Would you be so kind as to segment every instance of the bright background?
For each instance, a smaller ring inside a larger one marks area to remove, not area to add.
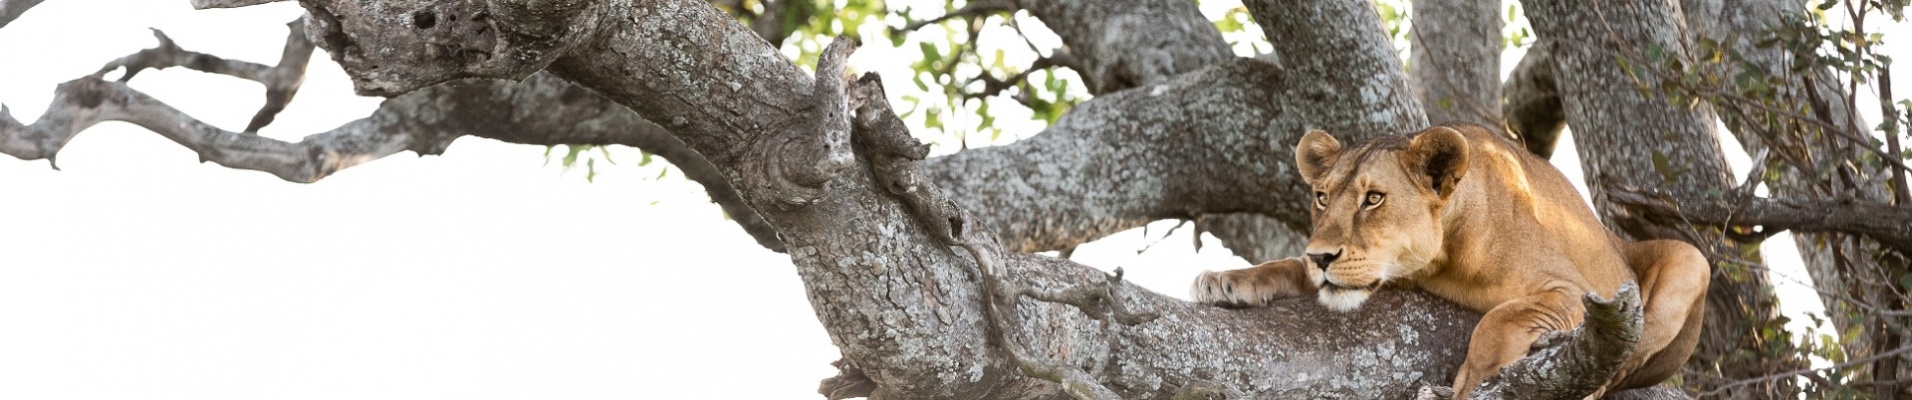
[[[217,399],[814,398],[818,381],[833,374],[838,353],[815,318],[787,257],[760,248],[704,197],[700,187],[657,163],[639,168],[633,148],[611,149],[616,165],[598,163],[596,182],[547,162],[544,148],[470,138],[459,140],[444,156],[420,158],[407,153],[348,169],[315,184],[293,184],[262,173],[196,163],[196,154],[148,131],[126,123],[103,123],[80,135],[59,154],[60,172],[43,162],[0,158],[0,399]],[[106,62],[155,44],[147,27],[162,29],[185,49],[268,64],[276,62],[289,22],[303,11],[290,2],[232,10],[193,11],[184,0],[53,0],[0,30],[0,99],[19,120],[31,121],[43,111],[57,84],[91,72]],[[1133,282],[1182,297],[1188,282],[1202,270],[1246,267],[1211,237],[1198,253],[1186,228],[1163,236],[1175,222],[1160,222],[1083,246],[1074,259],[1099,268],[1124,267]],[[131,85],[209,123],[239,131],[262,102],[262,90],[253,82],[177,69],[143,72]],[[320,50],[297,100],[261,134],[290,141],[369,115],[380,99],[353,96],[345,74]],[[1817,310],[1790,239],[1782,235],[1765,246],[1789,314]],[[851,62],[854,68],[907,77],[916,44],[870,40]],[[1041,129],[999,109],[1006,142]],[[1564,146],[1553,161],[1571,177],[1580,176],[1574,150]],[[1014,64],[1032,57],[1015,37],[983,39],[1018,41],[1004,47]],[[917,90],[904,79],[890,79],[893,97]],[[1212,16],[1237,4],[1210,0],[1202,5]],[[1052,36],[1037,43],[1054,48]]]

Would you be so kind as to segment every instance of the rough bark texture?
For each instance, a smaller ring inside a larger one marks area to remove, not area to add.
[[[1234,57],[1227,44],[1209,20],[1202,16],[1193,2],[1152,0],[1035,0],[1021,2],[1021,6],[1040,19],[1063,40],[1074,56],[1081,60],[1081,75],[1088,79],[1091,93],[1099,95],[1135,87],[1160,83],[1173,76],[1219,63]]]
[[[1779,47],[1756,47],[1758,37],[1783,26],[1785,20],[1806,18],[1805,3],[1786,0],[1683,0],[1681,4],[1694,39],[1711,39],[1738,53],[1746,63],[1718,72],[1730,77],[1742,68],[1755,68],[1767,76],[1780,77],[1784,84],[1775,86],[1775,97],[1790,104],[1810,104],[1817,122],[1853,133],[1866,132],[1870,129],[1844,101],[1849,94],[1832,72],[1818,67],[1801,73],[1792,73],[1793,56]],[[1838,166],[1838,160],[1861,159],[1870,144],[1853,143],[1834,134],[1815,138],[1767,133],[1776,131],[1753,106],[1744,104],[1738,108],[1724,105],[1721,117],[1748,154],[1764,154],[1787,163],[1779,169],[1778,179],[1766,182],[1772,195],[1803,199],[1824,199],[1889,204],[1892,200],[1884,180],[1890,175],[1882,170]],[[1852,303],[1854,299],[1869,301],[1891,294],[1890,281],[1867,277],[1881,271],[1907,269],[1903,259],[1873,256],[1883,253],[1879,243],[1873,238],[1800,228],[1795,225],[1794,242],[1829,315],[1864,315],[1870,312]],[[1842,343],[1848,354],[1872,354],[1908,345],[1902,333],[1897,344],[1876,348],[1872,345],[1885,332],[1869,325],[1860,338]],[[1851,318],[1829,318],[1840,333],[1854,327]],[[1727,93],[1742,93],[1738,79],[1721,80]],[[1912,358],[1897,363],[1905,368],[1895,374],[1899,377],[1912,376]],[[1827,171],[1837,179],[1822,178],[1819,171]]]
[[[1070,58],[1083,65],[1076,69],[1097,95],[1166,82],[1175,76],[1222,63],[1234,58],[1212,23],[1188,2],[1173,0],[1127,0],[1116,2],[1065,0],[1024,2],[1024,6],[1060,36],[1071,49]],[[1305,234],[1297,228],[1306,222],[1301,214],[1266,214],[1244,213],[1190,214],[1182,213],[1173,215],[1196,219],[1198,231],[1210,231],[1237,255],[1253,263],[1299,254]],[[1092,228],[1063,240],[1050,239],[1044,246],[1023,248],[1031,251],[1065,249],[1125,229],[1138,227],[1166,214],[1158,213],[1150,215],[1129,215],[1127,220],[1101,219],[1080,226]],[[1005,243],[1029,243],[1017,239],[1024,230],[1056,231],[1062,225],[1018,217],[995,218],[985,215],[982,222],[1004,234]],[[980,205],[1049,202],[1055,199],[1011,198],[1009,203],[981,203],[970,200],[969,191],[956,190],[956,199],[974,211]],[[1283,153],[1274,155],[1274,162],[1291,165],[1290,155]],[[1268,138],[1263,131],[1235,131],[1256,138]],[[1273,132],[1292,141],[1291,132]],[[1096,191],[1103,186],[1074,189]],[[1208,125],[1202,120],[1188,119],[1192,123]],[[1022,224],[1025,228],[1010,227],[1004,224]],[[1226,132],[1208,131],[1207,137]],[[1110,148],[1123,148],[1111,142]],[[1136,35],[1141,30],[1151,34]]]
[[[813,81],[750,35],[704,4],[685,1],[656,1],[633,5],[627,13],[585,18],[565,14],[552,18],[606,21],[605,32],[583,34],[579,44],[543,43],[553,48],[572,47],[551,66],[556,74],[603,93],[652,120],[665,121],[692,148],[706,154],[783,235],[820,317],[850,364],[876,384],[872,398],[1054,397],[1060,388],[1072,393],[1094,393],[1023,377],[1012,369],[1030,373],[1025,353],[1095,377],[1124,398],[1161,398],[1191,390],[1250,393],[1256,396],[1311,395],[1395,398],[1407,394],[1409,381],[1448,373],[1430,367],[1458,362],[1453,344],[1466,334],[1465,316],[1455,308],[1413,293],[1389,293],[1358,314],[1331,314],[1302,299],[1291,309],[1232,311],[1191,305],[1118,284],[1108,299],[1160,317],[1132,326],[1102,327],[1080,308],[1024,300],[1012,308],[1023,324],[993,327],[977,276],[997,267],[974,268],[975,263],[973,247],[989,243],[956,219],[923,221],[919,202],[897,203],[899,186],[874,187],[871,176],[890,169],[879,163],[838,171],[821,195],[804,202],[787,202],[784,181],[792,178],[746,155],[791,149],[784,144],[822,141],[826,146],[802,148],[798,158],[832,152],[829,128],[842,125],[833,102],[816,98],[838,87],[842,55],[827,51],[819,69],[823,81]],[[1010,253],[1000,257],[1001,268],[1021,284],[1047,291],[1106,284],[1106,275],[1065,261]],[[379,90],[429,84],[390,77],[437,77],[429,73],[382,72],[379,79],[360,80],[361,87]],[[336,25],[347,31],[325,33],[359,38],[380,30],[373,26]],[[989,340],[994,328],[1028,348],[1006,348]],[[1370,111],[1355,121],[1385,122],[1400,114]],[[320,15],[343,5],[309,0],[304,3]],[[955,254],[946,244],[958,240],[973,253]],[[876,149],[857,143],[858,159],[868,159]],[[347,64],[348,72],[361,76],[370,63]],[[1270,333],[1301,329],[1309,332],[1286,335]],[[1368,92],[1371,98],[1389,98],[1388,93]],[[529,17],[498,15],[498,21]],[[422,63],[421,68],[442,68],[442,64]],[[1287,87],[1304,87],[1288,77]],[[1317,370],[1338,372],[1317,378]],[[605,11],[581,6],[582,13]]]
[[[1251,59],[1239,59],[1144,88],[1105,95],[1077,107],[1040,134],[1010,145],[969,150],[930,160],[932,178],[968,210],[1017,210],[1013,212],[977,212],[978,226],[989,227],[1009,250],[1038,251],[1062,249],[1164,218],[1192,219],[1210,213],[1247,212],[1284,216],[1289,224],[1306,223],[1305,185],[1294,170],[1292,158],[1297,121],[1306,117],[1291,112],[1293,104],[1279,97],[1287,82],[1275,67]]]
[[[1371,3],[1358,1],[1332,1],[1298,2],[1250,0],[1245,2],[1274,48],[1275,57],[1296,85],[1282,99],[1305,106],[1294,113],[1306,116],[1292,134],[1319,128],[1354,141],[1376,136],[1409,132],[1424,128],[1428,123]],[[1288,220],[1223,215],[1199,220],[1202,229],[1214,233],[1230,250],[1253,263],[1294,256],[1305,246],[1305,226]],[[1305,190],[1292,195],[1304,196]]]
[[[1607,192],[1616,185],[1681,187],[1699,191],[1729,189],[1731,182],[1713,127],[1714,117],[1711,108],[1703,104],[1690,107],[1640,95],[1641,84],[1659,89],[1657,80],[1636,81],[1615,60],[1619,57],[1639,58],[1640,49],[1663,48],[1667,57],[1685,57],[1678,4],[1651,1],[1585,3],[1561,1],[1529,1],[1527,14],[1540,37],[1562,45],[1553,48],[1551,59],[1557,81],[1575,83],[1559,87],[1568,124],[1572,126],[1592,201],[1611,230],[1629,239],[1677,238],[1691,242],[1713,256],[1716,269],[1708,295],[1706,319],[1699,346],[1687,366],[1698,371],[1722,371],[1728,380],[1761,375],[1765,370],[1747,371],[1746,364],[1764,364],[1772,361],[1729,359],[1740,349],[1761,348],[1756,329],[1773,319],[1777,308],[1764,274],[1722,274],[1722,268],[1748,268],[1742,264],[1721,262],[1719,255],[1738,255],[1738,250],[1720,240],[1718,228],[1685,224],[1677,220],[1632,217],[1611,201]]]
[[[681,141],[653,145],[694,149],[741,199],[780,232],[824,326],[844,353],[843,376],[826,383],[830,396],[859,394],[874,398],[1180,398],[1407,397],[1419,384],[1450,379],[1476,315],[1419,292],[1382,292],[1356,313],[1330,313],[1310,299],[1288,300],[1263,309],[1240,311],[1193,305],[1143,290],[1069,261],[1000,251],[988,230],[969,229],[971,216],[943,197],[919,165],[923,147],[860,97],[870,82],[846,83],[842,77],[848,42],[831,43],[813,80],[728,16],[699,1],[345,1],[303,0],[312,17],[311,31],[351,74],[360,92],[397,96],[372,117],[294,145],[207,127],[119,85],[89,77],[67,84],[54,104],[78,111],[28,126],[0,117],[0,147],[20,158],[48,157],[80,128],[104,117],[135,121],[226,165],[272,171],[291,181],[316,179],[346,166],[404,150],[435,155],[459,132],[529,143],[618,143],[641,118],[661,122]],[[1115,214],[1231,210],[1284,214],[1288,204],[1306,204],[1290,173],[1288,142],[1307,128],[1325,128],[1349,138],[1403,132],[1426,125],[1369,3],[1351,0],[1321,4],[1251,4],[1281,52],[1322,56],[1286,59],[1281,67],[1241,59],[1088,102],[1024,148],[937,161],[1015,179],[1018,173],[1052,174],[1067,167],[1131,178],[1133,204],[1108,203]],[[1509,370],[1510,394],[1537,385],[1581,386],[1604,378],[1542,358],[1528,358]],[[1112,170],[1088,156],[1052,165],[1018,154],[1047,146],[1103,149],[1138,159],[1176,157]],[[1553,350],[1565,360],[1597,359],[1608,354],[1575,344],[1624,342],[1627,330],[1593,328]],[[526,83],[451,82],[464,77],[513,78],[530,76]],[[1639,325],[1634,311],[1588,319]],[[512,129],[541,123],[576,124],[573,130]],[[1120,153],[1136,141],[1146,141],[1156,154]],[[1153,187],[1145,177],[1119,174],[1178,175]],[[606,97],[633,112],[621,114]]]
[[[1425,106],[1428,120],[1435,123],[1462,121],[1495,128],[1504,127],[1500,112],[1500,58],[1503,48],[1501,3],[1493,1],[1465,0],[1417,0],[1412,3],[1411,51],[1408,72],[1419,90],[1421,103]]]
[[[198,152],[203,160],[233,168],[259,170],[293,182],[313,182],[346,168],[407,150],[423,155],[443,153],[456,138],[469,135],[514,143],[541,145],[626,145],[654,153],[678,167],[687,178],[703,184],[716,203],[764,247],[777,251],[784,249],[774,230],[740,199],[714,167],[665,130],[642,119],[628,109],[560,79],[540,73],[520,83],[486,80],[457,81],[413,92],[386,101],[369,117],[290,143],[247,133],[226,131],[199,121],[121,83],[89,77],[61,84],[46,114],[29,126],[0,110],[0,152],[22,159],[53,159],[64,144],[91,125],[105,121],[124,121],[138,124]]]
[[[1531,46],[1502,86],[1503,102],[1500,107],[1506,119],[1506,125],[1530,152],[1544,158],[1550,158],[1565,124],[1566,117],[1553,73],[1552,44],[1547,40],[1541,40]]]
[[[1665,193],[1626,188],[1612,191],[1613,200],[1653,217],[1668,219],[1686,218],[1697,224],[1761,225],[1770,233],[1788,230],[1801,233],[1835,232],[1852,235],[1858,235],[1901,252],[1912,252],[1912,226],[1905,223],[1912,220],[1912,209],[1851,200],[1816,201],[1788,198],[1745,198],[1709,199],[1702,195]]]

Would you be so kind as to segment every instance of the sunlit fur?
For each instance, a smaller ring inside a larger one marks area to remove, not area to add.
[[[1229,306],[1266,305],[1271,297],[1312,297],[1328,308],[1340,311],[1358,310],[1379,288],[1413,286],[1484,314],[1468,343],[1467,358],[1453,379],[1458,398],[1465,398],[1478,383],[1526,355],[1539,335],[1572,329],[1584,318],[1581,298],[1592,293],[1610,299],[1622,284],[1635,281],[1641,289],[1645,323],[1635,349],[1600,390],[1651,386],[1676,373],[1695,347],[1704,311],[1704,296],[1710,274],[1707,261],[1691,244],[1668,240],[1626,242],[1608,232],[1563,174],[1509,140],[1477,125],[1437,126],[1415,134],[1380,137],[1345,148],[1326,132],[1309,132],[1296,144],[1296,168],[1314,192],[1306,197],[1313,215],[1307,254],[1242,269],[1202,274],[1191,293],[1197,302]]]
[[[1418,276],[1439,253],[1443,243],[1442,197],[1428,185],[1419,183],[1427,179],[1409,173],[1402,153],[1411,142],[1403,136],[1370,141],[1342,151],[1332,137],[1317,131],[1304,136],[1299,148],[1316,153],[1299,156],[1299,160],[1318,160],[1324,163],[1301,165],[1304,177],[1318,194],[1326,193],[1326,206],[1314,208],[1314,224],[1306,252],[1310,254],[1342,254],[1324,270],[1310,260],[1309,278],[1320,287],[1319,300],[1330,309],[1348,311],[1358,308],[1372,292],[1391,279]],[[1371,194],[1380,194],[1384,200],[1377,204],[1367,204]]]

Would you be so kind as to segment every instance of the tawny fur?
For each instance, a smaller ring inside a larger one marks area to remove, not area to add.
[[[1570,330],[1582,322],[1582,296],[1591,292],[1610,299],[1625,281],[1641,284],[1645,323],[1640,343],[1600,392],[1655,385],[1677,371],[1697,343],[1710,270],[1704,257],[1692,245],[1675,241],[1626,242],[1607,231],[1561,172],[1510,141],[1475,125],[1436,126],[1415,134],[1377,138],[1347,149],[1323,131],[1308,132],[1297,146],[1297,169],[1316,192],[1308,256],[1279,260],[1244,269],[1201,274],[1191,291],[1196,301],[1229,306],[1259,306],[1275,298],[1315,296],[1331,309],[1351,310],[1382,284],[1417,287],[1485,314],[1471,336],[1467,358],[1453,382],[1458,398],[1464,398],[1484,379],[1527,354],[1533,342],[1546,332]]]

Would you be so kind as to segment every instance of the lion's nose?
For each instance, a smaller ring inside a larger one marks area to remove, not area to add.
[[[1322,270],[1327,270],[1330,264],[1342,256],[1343,251],[1338,249],[1335,253],[1311,253],[1307,255],[1314,263],[1316,267]]]

